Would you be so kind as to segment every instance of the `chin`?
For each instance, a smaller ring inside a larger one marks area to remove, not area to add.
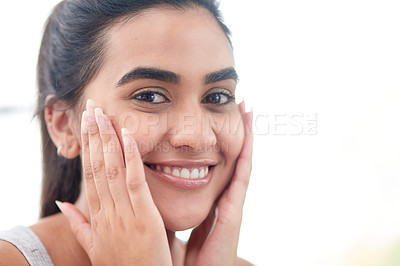
[[[186,206],[189,208],[181,208],[179,209],[175,207],[174,209],[159,208],[160,213],[163,219],[166,229],[170,231],[181,231],[193,228],[197,226],[203,222],[207,217],[211,209],[212,203],[201,207],[196,204],[192,206]]]
[[[145,167],[146,178],[155,204],[163,219],[166,229],[173,231],[181,231],[193,228],[201,224],[207,217],[215,201],[225,187],[229,180],[228,175],[222,175],[219,168],[210,167],[208,174],[197,183],[195,179],[191,179],[179,178],[162,172],[158,170],[151,169],[151,167]]]

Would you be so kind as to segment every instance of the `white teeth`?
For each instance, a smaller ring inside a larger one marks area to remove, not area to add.
[[[187,178],[191,177],[190,176],[190,171],[188,169],[184,168],[183,167],[180,173],[180,177]]]
[[[199,178],[204,178],[205,174],[204,175],[204,170],[202,167],[199,174]]]
[[[170,168],[167,166],[165,168],[164,166],[163,172],[169,174],[171,174],[172,173]]]
[[[180,177],[180,173],[178,169],[177,168],[173,168],[172,175],[179,177]]]
[[[190,170],[187,168],[179,168],[175,167],[173,168],[166,166],[161,167],[160,165],[150,165],[150,168],[156,170],[161,171],[167,174],[171,174],[177,177],[196,179],[199,178],[203,178],[208,175],[209,167],[204,167],[194,168]]]
[[[190,178],[198,178],[199,177],[199,173],[198,169],[193,169],[190,175]]]

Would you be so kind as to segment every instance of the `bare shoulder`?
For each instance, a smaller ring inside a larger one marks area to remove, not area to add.
[[[250,266],[255,265],[243,259],[238,257],[236,262],[236,266]]]
[[[27,261],[23,255],[15,246],[10,243],[6,241],[0,240],[0,266],[16,265],[17,266],[27,266],[29,265]]]
[[[40,219],[39,222],[31,226],[30,227],[40,239],[52,261],[54,265],[90,265],[89,259],[84,251],[77,241],[70,228],[69,223],[64,215],[60,213]]]

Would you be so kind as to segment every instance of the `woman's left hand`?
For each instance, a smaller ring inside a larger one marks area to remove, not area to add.
[[[185,261],[185,265],[236,265],[237,261],[237,250],[244,202],[252,166],[252,149],[253,145],[252,124],[253,115],[252,111],[246,114],[244,110],[244,102],[238,106],[244,121],[245,131],[245,137],[242,149],[237,161],[235,171],[230,183],[225,190],[210,212],[207,218],[197,227],[193,231],[188,242]]]

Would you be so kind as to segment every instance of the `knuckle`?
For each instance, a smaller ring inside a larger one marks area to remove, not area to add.
[[[88,150],[89,148],[89,140],[86,138],[82,138],[82,144],[83,148]]]
[[[236,181],[240,184],[238,185],[240,185],[244,188],[247,188],[249,184],[249,179],[247,178],[241,178]]]
[[[104,163],[101,161],[92,161],[92,171],[94,175],[95,173],[95,175],[99,173],[103,170],[104,167]]]
[[[117,178],[119,174],[119,170],[116,168],[107,168],[106,171],[106,175],[108,180],[113,180],[117,179]]]
[[[101,134],[102,141],[105,143],[107,143],[111,142],[112,138],[112,135],[111,134],[103,133],[105,134]]]
[[[85,179],[92,179],[93,177],[92,168],[90,167],[84,167],[84,169],[83,170]]]
[[[142,188],[143,184],[133,180],[128,180],[127,182],[127,186],[128,190],[134,194]]]
[[[135,222],[135,231],[142,235],[146,234],[146,233],[148,230],[148,225],[145,223],[141,222],[137,222],[136,224]]]
[[[87,126],[89,127],[87,128],[89,136],[90,135],[94,135],[98,134],[98,130],[96,125],[95,124],[91,124]]]
[[[129,149],[127,150],[125,150],[125,157],[126,161],[131,162],[136,160],[137,158],[136,153],[133,151]]]

